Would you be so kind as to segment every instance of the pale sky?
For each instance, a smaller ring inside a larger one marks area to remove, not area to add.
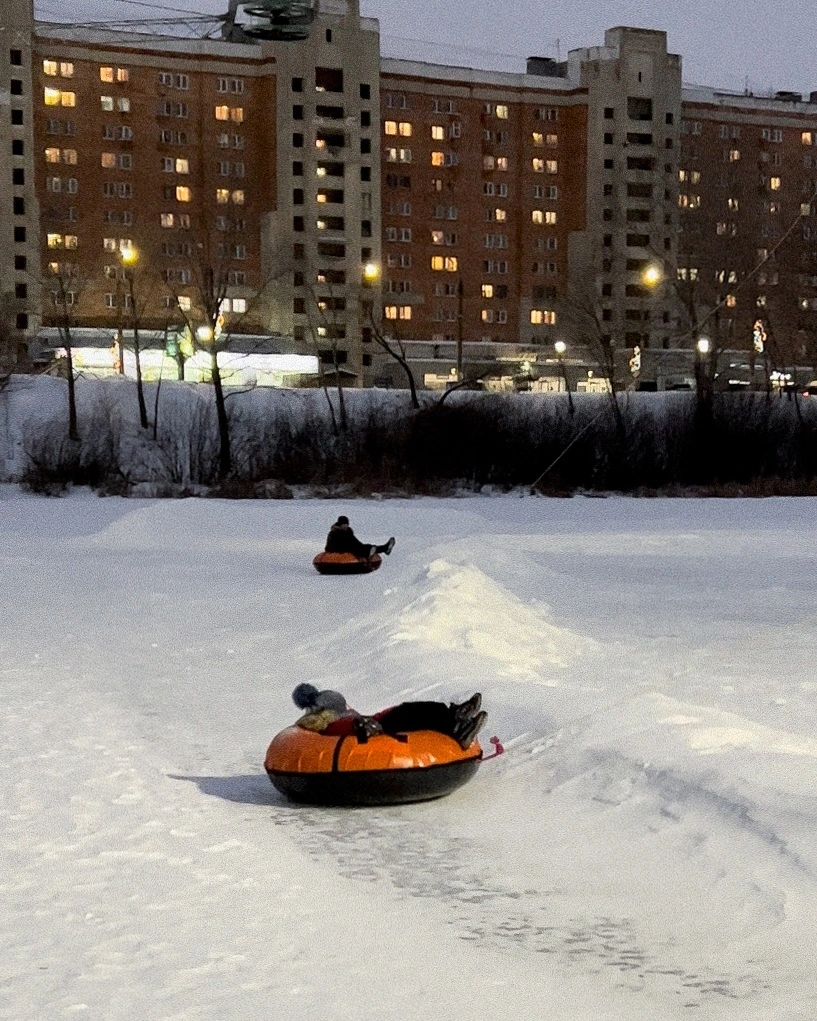
[[[670,50],[682,54],[685,82],[742,90],[746,84],[755,92],[788,88],[806,94],[817,89],[817,26],[813,4],[807,0],[778,0],[773,6],[760,0],[690,0],[660,4],[637,0],[553,0],[537,5],[528,0],[462,0],[458,3],[442,3],[438,0],[361,0],[363,14],[380,19],[383,54],[484,68],[523,70],[527,55],[564,56],[570,48],[602,44],[604,28],[623,25],[667,30]],[[114,0],[35,0],[38,18],[58,20],[117,19],[176,16],[180,10],[211,13],[226,9],[227,0]]]

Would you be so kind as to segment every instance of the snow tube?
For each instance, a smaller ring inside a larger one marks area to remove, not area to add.
[[[380,733],[363,742],[353,735],[333,736],[317,733],[294,725],[285,729],[273,739],[266,754],[265,767],[273,786],[293,801],[331,805],[382,805],[423,801],[445,796],[471,779],[476,772],[482,756],[482,748],[476,740],[464,751],[453,738],[436,731],[422,730],[394,737]]]
[[[341,575],[369,573],[380,568],[382,561],[381,557],[378,553],[368,558],[357,556],[351,553],[335,553],[321,552],[313,560],[313,564],[319,573],[325,575]]]

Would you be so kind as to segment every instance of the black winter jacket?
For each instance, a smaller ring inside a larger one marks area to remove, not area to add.
[[[331,553],[351,553],[357,556],[368,557],[371,549],[371,544],[365,544],[359,541],[355,536],[351,526],[334,524],[330,529],[326,542],[325,551]]]

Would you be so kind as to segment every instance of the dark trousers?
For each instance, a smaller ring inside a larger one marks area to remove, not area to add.
[[[454,736],[454,727],[456,720],[454,710],[446,704],[432,701],[416,701],[404,703],[377,713],[375,718],[379,721],[385,734],[393,735],[419,730],[434,730],[450,736]]]

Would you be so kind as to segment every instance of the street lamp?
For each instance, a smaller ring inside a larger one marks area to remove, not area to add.
[[[554,348],[559,362],[568,398],[569,413],[572,416],[575,410],[564,361],[564,356],[567,349],[566,343],[562,340],[557,340],[554,344]]]
[[[656,263],[651,263],[643,269],[641,276],[642,283],[649,288],[654,288],[660,284],[663,280],[664,276],[661,266]]]
[[[127,296],[133,306],[134,297],[133,290],[133,276],[128,271],[133,269],[138,261],[139,253],[135,247],[129,245],[120,249],[119,254],[119,261],[123,270],[122,277],[128,284]],[[120,278],[117,274],[117,307],[118,323],[117,336],[118,358],[118,370],[120,374],[124,374],[125,368],[123,327],[122,322],[122,290]]]
[[[370,261],[364,264],[362,274],[364,284],[370,286],[377,280],[380,274],[380,267],[375,263]]]
[[[196,330],[196,338],[202,343],[208,343],[213,340],[214,333],[213,329],[207,325],[201,325]]]

